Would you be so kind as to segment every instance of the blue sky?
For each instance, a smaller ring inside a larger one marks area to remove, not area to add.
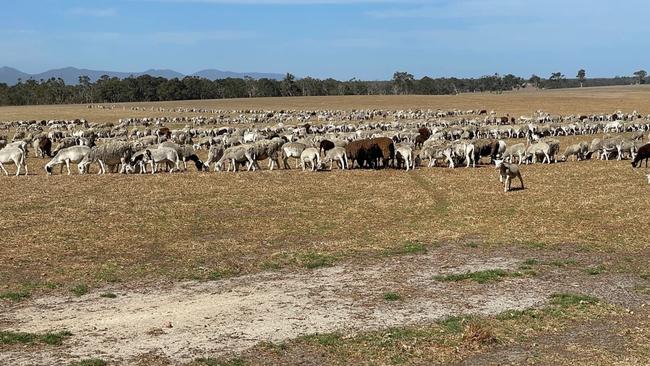
[[[208,68],[234,71],[289,72],[302,76],[371,79],[389,79],[395,70],[408,71],[416,75],[474,77],[496,73],[528,76],[533,73],[544,76],[558,70],[573,78],[579,68],[586,68],[588,76],[628,75],[641,68],[650,69],[650,1],[644,0],[264,0],[22,0],[3,2],[0,14],[0,64],[33,73],[66,66],[117,71],[141,71],[152,68],[167,68],[189,73]]]

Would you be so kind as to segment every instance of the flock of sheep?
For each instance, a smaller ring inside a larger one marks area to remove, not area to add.
[[[429,167],[443,165],[452,168],[459,166],[476,166],[485,158],[501,165],[559,162],[569,159],[632,159],[634,166],[648,157],[648,146],[642,141],[650,127],[650,117],[644,117],[635,112],[577,116],[554,116],[538,111],[531,117],[497,117],[495,113],[477,109],[468,111],[412,110],[402,111],[365,110],[353,111],[219,111],[220,116],[125,119],[116,124],[92,124],[83,120],[61,121],[17,121],[3,123],[1,128],[15,131],[12,140],[0,136],[0,168],[8,175],[5,164],[12,163],[16,165],[16,175],[27,171],[26,157],[31,148],[35,157],[53,157],[44,168],[51,175],[57,165],[71,174],[70,164],[76,164],[80,174],[90,173],[90,166],[96,165],[98,173],[149,173],[186,170],[189,161],[200,171],[259,170],[261,162],[266,161],[269,169],[279,168],[290,169],[289,159],[296,159],[296,168],[312,170],[332,169],[335,164],[340,169],[392,167],[409,170],[425,164]],[[559,136],[605,134],[603,138],[594,138],[569,146],[560,154]],[[207,160],[203,161],[197,156],[200,149],[208,150]],[[526,142],[508,144],[508,140],[525,138]],[[184,129],[170,129],[171,125],[185,125]],[[244,122],[247,127],[235,127]],[[290,120],[301,123],[289,125]]]

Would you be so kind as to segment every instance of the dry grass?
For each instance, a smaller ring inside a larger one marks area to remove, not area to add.
[[[462,364],[472,365],[503,364],[551,364],[555,365],[594,364],[610,364],[617,359],[621,365],[643,364],[650,355],[648,347],[642,341],[648,334],[647,329],[636,321],[648,322],[643,316],[631,317],[622,309],[607,305],[589,303],[585,305],[550,305],[545,308],[506,313],[488,317],[452,317],[433,324],[392,328],[360,333],[332,333],[311,335],[279,344],[264,342],[235,358],[228,359],[204,358],[197,359],[191,366],[212,365],[296,365],[305,363],[331,365],[397,365]],[[638,324],[634,332],[617,332],[632,324]]]
[[[326,109],[337,109],[348,110],[364,108],[393,109],[451,109],[456,108],[464,110],[482,108],[496,111],[502,114],[509,113],[514,116],[529,115],[539,109],[555,114],[594,113],[610,113],[619,109],[629,112],[635,110],[644,114],[650,114],[650,85],[646,86],[623,86],[539,91],[531,89],[500,94],[480,93],[464,94],[453,96],[343,96],[321,97],[266,98],[142,103],[128,103],[104,104],[115,109],[88,109],[86,105],[46,106],[0,107],[0,120],[41,119],[64,119],[85,118],[90,121],[103,122],[114,122],[119,118],[194,115],[206,115],[201,113],[159,112],[156,108],[201,108],[227,110],[260,109],[265,110],[296,109],[303,110]],[[130,110],[134,106],[146,108],[146,110]]]
[[[539,165],[522,167],[527,190],[504,194],[495,170],[487,166],[475,169],[422,168],[414,172],[358,170],[310,173],[297,170],[247,173],[199,173],[144,175],[70,176],[45,176],[41,167],[45,160],[31,158],[29,164],[38,175],[1,178],[6,199],[0,203],[0,211],[12,214],[0,216],[0,235],[4,238],[0,256],[0,291],[20,291],[28,284],[30,288],[63,286],[69,290],[76,285],[160,279],[211,279],[213,272],[228,276],[271,269],[328,265],[337,260],[400,253],[411,243],[419,243],[418,247],[449,241],[461,241],[470,237],[495,246],[521,245],[535,249],[551,246],[580,246],[586,249],[619,253],[623,256],[647,257],[648,231],[634,219],[650,215],[650,207],[643,198],[647,195],[647,183],[632,171],[628,162],[574,162],[545,166]]]

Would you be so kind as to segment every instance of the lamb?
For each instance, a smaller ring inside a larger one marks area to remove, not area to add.
[[[61,173],[64,166],[61,164],[65,164],[69,175],[71,175],[70,164],[71,162],[78,163],[82,161],[90,152],[91,148],[84,146],[74,146],[72,147],[66,148],[59,151],[51,161],[45,165],[45,169],[48,175],[52,175],[52,168],[57,165],[61,165]],[[80,175],[82,172],[82,168],[79,163],[78,168]]]
[[[8,177],[8,173],[3,164],[11,162],[15,164],[17,169],[16,176],[20,176],[21,168],[24,167],[26,176],[28,172],[27,166],[25,162],[26,152],[18,147],[7,146],[0,151],[0,167]]]
[[[504,183],[504,192],[510,191],[511,187],[512,179],[516,177],[520,181],[522,191],[524,188],[524,184],[522,176],[518,165],[504,162],[503,160],[495,160],[495,167],[499,170],[499,174],[500,182]]]
[[[306,148],[301,154],[300,159],[300,163],[303,171],[305,171],[307,162],[311,163],[311,171],[316,171],[321,165],[319,149],[315,148]]]
[[[346,151],[344,147],[335,147],[327,151],[325,157],[322,161],[323,167],[328,161],[330,164],[329,170],[332,170],[332,165],[335,160],[339,163],[339,168],[344,170],[349,168],[348,157],[347,159]]]
[[[414,161],[413,150],[410,146],[406,145],[398,145],[396,148],[396,160],[400,162],[400,159],[404,161],[406,168],[406,172],[410,169],[414,169]]]

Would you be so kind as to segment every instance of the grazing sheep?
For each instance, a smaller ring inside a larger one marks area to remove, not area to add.
[[[130,159],[134,152],[133,146],[129,143],[122,141],[116,141],[93,147],[90,151],[79,164],[82,168],[82,173],[86,172],[89,165],[95,162],[99,163],[99,169],[98,174],[106,174],[106,166],[113,167],[121,165],[120,173],[126,173],[127,166]]]
[[[28,172],[27,166],[25,162],[26,152],[18,147],[7,146],[0,151],[0,167],[8,177],[8,173],[3,164],[11,162],[15,164],[17,169],[16,176],[20,176],[21,168],[24,167],[26,176]]]
[[[646,145],[641,146],[638,150],[636,155],[632,162],[632,167],[635,168],[641,165],[641,161],[645,160],[645,166],[647,169],[648,165],[648,159],[650,159],[650,144],[646,144]]]
[[[218,144],[213,144],[215,145],[210,146],[208,153],[208,157],[206,161],[205,160],[205,165],[206,169],[209,168],[210,164],[215,164],[215,171],[217,170],[216,163],[220,160],[224,153],[224,148],[222,145]]]
[[[588,151],[589,146],[585,141],[580,143],[571,145],[566,148],[564,154],[560,158],[561,161],[567,161],[569,157],[574,156],[578,162],[583,159],[586,155]]]
[[[543,156],[542,165],[545,161],[549,164],[551,163],[551,159],[549,155],[550,147],[547,143],[543,142],[538,142],[529,146],[526,150],[526,164],[530,162],[535,163],[537,162],[537,158]]]
[[[52,150],[52,154],[55,155],[62,149],[74,146],[79,145],[76,137],[67,137],[60,140],[56,147]]]
[[[45,165],[45,169],[48,175],[52,175],[52,168],[57,165],[61,165],[61,174],[63,169],[63,164],[65,164],[69,175],[71,176],[70,163],[79,163],[91,152],[91,148],[84,146],[75,146],[59,150],[52,160]],[[78,169],[80,174],[82,173],[82,169],[81,165],[78,165]]]
[[[33,145],[35,157],[42,158],[46,156],[51,157],[52,142],[50,138],[45,135],[40,135],[34,139],[32,143]]]
[[[224,150],[223,156],[219,159],[215,165],[215,169],[219,171],[221,170],[225,161],[229,160],[233,168],[233,172],[237,171],[238,164],[240,164],[248,162],[249,168],[252,166],[254,171],[255,169],[254,163],[255,163],[253,150],[251,146],[247,144],[230,147]]]
[[[307,170],[306,169],[306,164],[308,161],[311,165],[311,170],[316,171],[321,165],[320,154],[318,148],[307,148],[301,153],[300,162],[303,171]]]
[[[475,152],[475,147],[473,143],[464,141],[455,141],[451,146],[452,153],[452,157],[457,157],[459,161],[463,159],[466,163],[466,168],[469,168],[471,166],[476,167]],[[450,163],[452,169],[455,165],[453,159]]]
[[[321,153],[325,154],[330,150],[335,147],[335,143],[329,140],[322,140],[319,145]]]
[[[150,163],[152,172],[153,175],[157,172],[159,164],[165,164],[171,167],[168,173],[172,173],[176,170],[180,170],[180,164],[181,160],[178,153],[175,149],[170,147],[161,146],[155,149],[146,149],[142,159],[145,163]]]
[[[519,143],[510,146],[506,149],[503,155],[503,159],[512,164],[512,160],[515,156],[518,157],[518,164],[522,164],[522,163],[526,154],[526,145],[523,143]]]
[[[402,160],[405,164],[405,168],[407,172],[410,169],[415,169],[414,165],[414,161],[413,150],[410,146],[406,145],[398,145],[396,148],[396,160],[398,163],[398,169],[401,165]]]
[[[480,162],[481,157],[491,157],[490,164],[494,161],[499,153],[500,145],[499,141],[493,140],[480,139],[473,142],[474,146],[474,162]]]
[[[349,165],[347,156],[345,148],[341,147],[335,147],[327,151],[323,160],[322,159],[322,164],[324,165],[329,162],[330,163],[329,170],[332,170],[332,165],[335,160],[339,165],[339,169],[349,169]]]
[[[171,142],[167,141],[162,143],[157,147],[166,147],[174,149],[178,154],[182,162],[184,167],[184,171],[188,170],[187,169],[187,161],[194,161],[197,171],[204,171],[206,167],[202,160],[199,159],[194,150],[190,145],[182,144],[178,144]]]
[[[500,182],[504,183],[504,192],[510,191],[511,187],[512,179],[516,177],[520,180],[522,191],[524,188],[524,184],[522,176],[518,165],[510,163],[507,163],[502,160],[495,160],[495,165],[499,172],[499,176]]]
[[[298,168],[301,154],[308,146],[304,144],[299,142],[289,142],[282,146],[283,157],[283,161],[284,169],[290,169],[288,162],[288,158],[291,157],[296,159],[296,168]]]

